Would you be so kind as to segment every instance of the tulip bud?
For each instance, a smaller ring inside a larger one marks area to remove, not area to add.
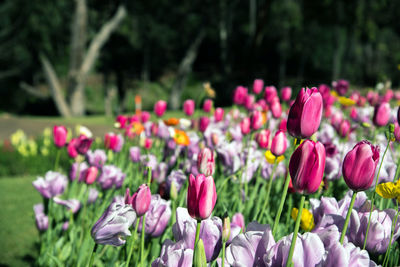
[[[126,190],[125,199],[125,203],[127,204],[131,204],[136,213],[139,217],[146,213],[149,208],[149,207],[151,200],[151,194],[150,189],[146,184],[142,184],[135,193],[131,196],[129,196],[129,189]]]
[[[271,147],[271,151],[276,157],[280,156],[284,154],[287,148],[287,139],[284,131],[282,131],[278,130],[272,140]]]
[[[215,168],[215,163],[214,152],[210,149],[206,147],[206,148],[201,149],[200,153],[198,154],[197,163],[197,167],[199,172],[207,176],[211,176],[214,174]]]
[[[210,112],[213,105],[213,101],[210,99],[206,99],[203,105],[203,111],[207,113]]]
[[[244,231],[245,227],[245,223],[243,214],[239,213],[237,213],[233,215],[232,219],[232,223],[233,223],[241,227],[242,231]]]
[[[178,190],[175,182],[172,182],[170,186],[170,197],[172,200],[176,200],[178,196]]]
[[[287,129],[287,119],[283,118],[285,119],[282,119],[279,125],[279,128],[278,129],[282,131],[285,131],[286,133]]]
[[[265,89],[264,98],[267,103],[271,103],[271,101],[275,98],[273,97],[277,96],[277,91],[275,87],[276,86],[266,86]]]
[[[222,121],[222,120],[224,116],[224,111],[223,109],[219,107],[218,109],[217,107],[214,113],[214,117],[216,122]]]
[[[256,130],[260,129],[263,123],[263,118],[262,113],[258,110],[254,110],[251,115],[250,119],[251,123],[251,128],[255,130]]]
[[[110,133],[106,133],[108,134],[105,134],[104,142],[104,146],[108,149],[110,149],[114,151],[114,152],[118,152],[121,150],[124,143],[124,140],[121,134]]]
[[[385,102],[375,106],[373,121],[376,126],[384,126],[389,122],[390,116],[390,107],[389,103]]]
[[[135,147],[131,147],[129,151],[130,153],[130,158],[132,161],[133,162],[139,162],[140,160],[141,153],[140,152],[140,148],[136,146]]]
[[[257,142],[260,147],[266,149],[269,147],[270,143],[270,131],[268,130],[263,129],[257,134],[256,139]]]
[[[290,87],[283,87],[281,90],[281,97],[282,101],[286,101],[284,102],[290,101],[290,100],[292,93],[292,88]]]
[[[263,89],[264,83],[262,79],[255,79],[253,83],[253,91],[255,94],[259,94]]]
[[[186,115],[191,116],[193,115],[195,108],[195,104],[194,100],[190,99],[189,99],[185,101],[183,105],[183,111],[184,111]]]
[[[212,176],[205,177],[207,176],[201,174],[196,177],[192,174],[190,174],[189,179],[189,184],[187,196],[187,201],[188,211],[191,217],[198,219],[204,219],[208,218],[211,214],[214,208],[216,202],[217,196],[215,184]]]
[[[77,153],[76,146],[77,140],[78,139],[74,138],[73,139],[72,138],[68,144],[67,149],[67,150],[69,157],[74,158],[76,158],[78,155],[78,151]]]
[[[355,191],[360,191],[367,190],[372,184],[375,173],[376,168],[379,162],[379,146],[374,146],[370,143],[365,140],[356,144],[352,150],[348,152],[344,159],[342,167],[342,171],[344,179],[349,188]]]
[[[349,82],[345,80],[337,80],[339,81],[334,81],[332,84],[336,92],[337,91],[339,94],[340,95],[344,96],[349,88]]]
[[[240,128],[243,135],[245,135],[249,133],[250,131],[250,118],[247,117],[243,119],[240,123]]]
[[[154,112],[158,117],[162,117],[166,110],[167,106],[167,102],[162,100],[160,100],[156,102],[154,106]]]
[[[85,155],[89,149],[93,141],[93,139],[89,138],[84,135],[80,135],[76,140],[75,147],[76,151],[80,154],[83,155]]]
[[[93,166],[91,167],[90,167],[84,172],[86,172],[85,175],[85,180],[87,184],[93,184],[96,179],[98,174],[98,170],[97,167]]]
[[[282,109],[281,105],[279,101],[279,99],[275,100],[273,100],[270,105],[270,107],[272,114],[274,118],[280,118],[282,114]]]
[[[242,86],[238,86],[235,90],[233,96],[233,100],[234,104],[239,105],[245,104],[244,103],[247,96],[247,88],[246,88]]]
[[[144,145],[145,149],[150,149],[152,147],[152,143],[153,143],[151,138],[146,138],[144,141]]]
[[[344,120],[340,123],[339,127],[338,132],[341,137],[343,137],[343,138],[348,136],[350,132],[351,128],[350,122],[348,120]]]
[[[290,109],[288,117],[287,126],[288,131],[292,136],[296,137],[307,138],[313,135],[318,129],[321,121],[322,115],[323,103],[321,95],[316,88],[308,89],[303,88],[298,95],[295,102]]]
[[[54,126],[53,130],[53,134],[54,144],[58,147],[62,147],[66,144],[67,136],[68,131],[67,130],[65,126]]]
[[[209,118],[205,116],[201,117],[200,116],[199,125],[199,130],[204,133],[206,130],[209,124]]]
[[[295,150],[290,159],[289,165],[289,169],[290,175],[292,179],[294,188],[298,191],[302,193],[304,192],[309,194],[313,193],[317,191],[321,183],[324,171],[325,165],[325,149],[322,143],[309,140],[306,140]]]
[[[116,118],[116,124],[118,127],[116,128],[125,128],[126,124],[128,120],[128,117],[123,115],[118,115]]]
[[[142,123],[146,123],[150,119],[151,115],[150,113],[146,111],[142,111],[140,115],[140,118]]]
[[[224,242],[224,243],[228,241],[230,236],[231,230],[231,225],[229,216],[226,216],[223,220],[222,238],[222,242]]]

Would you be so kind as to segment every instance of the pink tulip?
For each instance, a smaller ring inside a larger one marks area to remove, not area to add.
[[[258,144],[261,148],[266,149],[270,146],[270,131],[265,129],[263,129],[257,134],[256,139],[256,140]]]
[[[144,145],[145,149],[151,149],[152,145],[153,142],[151,138],[146,138],[144,142]]]
[[[344,159],[342,167],[342,171],[344,179],[349,188],[355,191],[360,191],[367,190],[371,185],[373,181],[375,173],[376,168],[379,162],[379,146],[374,146],[369,142],[364,140],[355,145],[353,149],[347,153]]]
[[[92,166],[85,170],[85,182],[88,184],[92,184],[94,183],[96,179],[98,174],[98,170],[97,167],[93,166]]]
[[[325,159],[326,157],[324,145],[322,143],[309,140],[306,140],[295,150],[290,159],[289,165],[289,169],[290,175],[292,179],[294,189],[301,193],[306,193],[310,194],[317,191],[321,183],[324,171],[325,165]]]
[[[272,101],[271,105],[270,103],[270,107],[273,117],[276,118],[280,118],[282,114],[282,109],[281,105],[279,101],[279,99]]]
[[[124,142],[123,138],[121,134],[110,133],[106,133],[108,134],[105,134],[104,143],[105,148],[113,150],[114,152],[118,152],[121,150],[124,143]]]
[[[321,95],[316,88],[308,89],[303,88],[298,95],[295,102],[289,111],[287,127],[288,131],[292,136],[300,138],[307,138],[312,136],[318,129],[321,121],[323,108],[323,101]]]
[[[290,87],[283,87],[281,90],[281,97],[282,101],[288,102],[289,101],[290,101],[292,93],[292,88]]]
[[[210,121],[208,117],[204,116],[202,116],[201,118],[200,116],[199,125],[199,130],[204,133],[206,130],[209,124],[209,120]]]
[[[215,168],[215,161],[214,152],[209,148],[206,147],[202,149],[198,155],[197,160],[197,166],[199,173],[203,174],[206,176],[211,176],[214,174]]]
[[[137,115],[139,114],[134,114],[136,115],[131,115],[133,116],[129,117],[128,121],[129,123],[140,122],[141,120],[141,116]]]
[[[253,109],[253,105],[255,104],[255,96],[251,94],[248,94],[245,99],[244,105],[246,109],[250,110]]]
[[[279,126],[278,130],[285,131],[286,133],[287,129],[287,119],[283,118],[280,123]]]
[[[262,79],[255,79],[253,83],[253,93],[258,94],[263,90],[264,83]]]
[[[339,126],[343,120],[343,114],[339,111],[334,113],[331,116],[331,123],[334,128],[338,129],[339,127]]]
[[[141,121],[142,123],[146,123],[150,119],[151,115],[150,113],[146,111],[142,111],[140,115],[141,117]]]
[[[368,91],[367,96],[367,100],[371,106],[375,106],[379,100],[379,94],[373,91]]]
[[[128,117],[124,115],[118,115],[116,118],[116,122],[120,125],[118,125],[119,127],[117,128],[123,128],[125,127],[127,122],[128,122]]]
[[[393,90],[389,89],[385,92],[385,93],[383,97],[383,101],[386,102],[390,102],[393,97],[394,97],[394,93]]]
[[[167,106],[167,102],[162,100],[160,100],[156,102],[154,106],[154,112],[158,117],[162,117],[166,110]]]
[[[399,101],[400,99],[400,91],[395,91],[394,94],[394,98]]]
[[[356,108],[354,107],[352,107],[350,111],[350,118],[355,121],[356,121],[358,117],[358,113]]]
[[[191,217],[198,219],[207,219],[211,214],[214,208],[217,198],[216,187],[212,176],[207,177],[203,174],[199,174],[196,178],[193,174],[190,174],[189,179],[189,183],[187,197],[187,201],[188,211]]]
[[[214,117],[216,122],[222,121],[222,120],[224,116],[224,111],[223,109],[219,107],[218,109],[217,107],[214,113]]]
[[[76,138],[72,138],[74,139],[71,139],[69,143],[68,142],[67,150],[69,157],[74,158],[76,158],[78,155],[78,151],[77,153],[76,146],[77,142],[78,142]]]
[[[125,204],[131,204],[136,213],[138,217],[139,217],[145,214],[148,210],[150,205],[151,199],[151,193],[150,189],[146,184],[142,184],[135,193],[131,196],[130,197],[130,193],[129,188],[126,189],[125,200]]]
[[[399,122],[395,122],[394,126],[395,124],[394,135],[397,142],[400,142],[400,127],[398,123]]]
[[[233,96],[233,103],[237,105],[241,105],[244,104],[245,101],[247,96],[247,88],[246,88],[242,86],[237,86],[235,90]]]
[[[210,99],[206,99],[203,105],[203,111],[208,113],[209,112],[210,112],[213,105],[213,101]]]
[[[363,96],[362,95],[359,99],[359,101],[357,103],[358,106],[363,107],[367,101],[367,98]]]
[[[54,143],[58,148],[62,147],[66,144],[67,136],[68,131],[67,130],[65,126],[56,126],[56,124],[53,128],[53,135]]]
[[[346,80],[340,79],[342,80],[334,81],[332,84],[334,88],[339,94],[340,95],[345,95],[347,91],[349,88],[349,82]]]
[[[185,101],[183,105],[183,110],[186,115],[191,116],[193,115],[195,108],[195,104],[194,100],[190,99],[189,99]]]
[[[261,112],[257,110],[254,110],[252,113],[250,118],[251,122],[251,128],[255,130],[256,130],[260,129],[263,123],[263,117]]]
[[[277,96],[277,91],[275,87],[276,86],[269,86],[265,87],[265,89],[264,98],[268,104],[269,103],[273,100],[273,98]]]
[[[235,213],[232,218],[232,223],[238,225],[242,230],[243,232],[245,228],[245,222],[244,217],[242,213]]]
[[[350,132],[351,128],[350,122],[347,120],[343,120],[340,124],[338,128],[338,132],[341,137],[343,137],[343,138],[348,136]]]
[[[385,126],[389,121],[391,113],[390,107],[389,103],[385,102],[382,103],[377,105],[376,104],[374,112],[373,121],[376,126]]]
[[[287,148],[287,139],[284,131],[282,131],[278,130],[272,140],[271,147],[271,153],[278,157],[284,154]]]
[[[245,135],[249,133],[250,131],[250,118],[247,117],[245,118],[240,122],[240,126],[242,134]]]

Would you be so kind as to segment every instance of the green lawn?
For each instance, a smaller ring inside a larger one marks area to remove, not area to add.
[[[38,239],[38,233],[35,224],[33,205],[40,202],[41,198],[38,192],[32,187],[32,182],[36,177],[16,177],[8,178],[0,178],[0,201],[2,208],[0,219],[0,266],[30,266],[36,257],[37,253],[37,249],[34,244]]]

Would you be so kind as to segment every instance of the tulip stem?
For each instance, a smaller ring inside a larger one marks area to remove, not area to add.
[[[343,244],[344,238],[345,237],[348,225],[352,211],[354,203],[356,198],[357,192],[355,191],[353,191],[353,193],[349,208],[348,209],[344,225],[342,231],[340,239],[340,243]]]
[[[270,178],[268,182],[267,187],[266,198],[262,209],[259,215],[258,221],[260,221],[268,205],[270,194],[272,186],[272,183],[274,175],[275,172],[278,164],[277,163],[275,158],[273,165],[273,168],[271,172]]]
[[[393,235],[395,230],[395,226],[396,226],[399,214],[399,203],[397,200],[397,209],[396,207],[397,212],[395,218],[396,219],[392,222],[391,231],[390,239],[388,248],[385,254],[384,260],[382,265],[383,267],[388,263],[389,259],[388,257],[390,253],[392,242]]]
[[[93,248],[90,260],[88,267],[92,267],[93,265],[94,260],[97,250],[98,246],[97,242],[94,246],[94,248]]]
[[[292,238],[290,249],[288,256],[287,262],[287,266],[291,266],[292,264],[292,258],[293,256],[296,243],[297,236],[300,225],[301,217],[305,200],[305,195],[302,195],[301,198],[298,212],[296,221],[295,226],[294,232]]]
[[[201,220],[197,220],[196,234],[195,239],[194,247],[193,252],[193,263],[194,263],[196,248],[197,244],[198,244],[200,232],[201,224]]]
[[[378,181],[382,165],[386,154],[390,144],[390,140],[389,139],[381,161],[376,178],[375,179],[375,184],[372,197],[371,198],[371,204],[369,216],[368,223],[363,246],[363,250],[365,250],[368,235],[370,227],[371,217],[374,205],[376,194],[376,188]]]
[[[274,236],[276,231],[279,224],[280,217],[283,209],[287,194],[288,189],[290,182],[290,178],[288,174],[287,174],[282,194],[280,203],[275,219],[273,227],[272,234]]]
[[[58,170],[59,162],[61,151],[60,147],[59,149],[58,147],[57,152],[55,162],[54,170],[56,171]]]
[[[144,214],[143,217],[142,225],[141,238],[141,262],[140,266],[143,267],[144,265],[144,244],[145,230],[146,214]]]
[[[222,262],[222,267],[225,267],[225,256],[226,242],[223,242],[222,251],[222,259],[221,264]]]
[[[129,240],[128,255],[126,265],[126,267],[130,266],[129,265],[133,250],[133,246],[134,242],[136,239],[137,232],[139,224],[140,218],[137,218],[136,221],[134,233],[132,235]]]

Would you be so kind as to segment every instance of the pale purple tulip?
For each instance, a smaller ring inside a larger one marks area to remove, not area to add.
[[[100,168],[105,164],[107,160],[107,156],[104,150],[100,149],[97,149],[93,151],[89,150],[86,155],[88,161],[91,166],[96,166],[94,167]]]
[[[140,161],[141,151],[140,153],[140,148],[136,146],[132,147],[131,147],[129,151],[130,155],[130,158],[132,162],[138,162]]]
[[[49,199],[62,194],[67,186],[68,182],[68,180],[66,176],[60,173],[52,171],[48,171],[45,175],[45,177],[40,177],[32,183],[33,185],[39,192],[43,197]]]
[[[145,233],[153,237],[157,237],[161,235],[164,231],[168,224],[171,216],[171,211],[170,202],[162,199],[160,195],[156,194],[151,196],[151,200],[150,205],[147,212],[146,211]],[[140,232],[142,228],[143,217],[141,217],[139,226]]]
[[[79,183],[80,182],[83,182],[85,179],[86,170],[88,169],[89,165],[85,162],[77,163],[79,162],[74,162],[71,166],[70,172],[69,174],[69,178],[73,181],[78,178]],[[79,175],[78,173],[79,171]]]
[[[99,194],[98,190],[97,190],[94,188],[90,188],[89,191],[89,193],[87,201],[88,204],[92,204],[96,202],[97,199]]]
[[[193,257],[193,249],[185,247],[185,243],[181,241],[175,243],[170,240],[166,240],[163,245],[161,250],[160,257],[154,260],[151,265],[153,267],[192,267]]]
[[[97,180],[103,190],[109,189],[115,186],[115,188],[119,188],[121,187],[126,176],[119,168],[113,165],[106,165],[104,166],[103,166],[101,174]]]
[[[174,170],[167,176],[166,181],[168,193],[170,191],[172,183],[174,183],[176,190],[179,192],[183,185],[187,179],[187,177],[183,172],[182,170]]]
[[[73,213],[75,213],[80,210],[81,205],[80,201],[76,199],[74,199],[64,200],[57,197],[55,197],[54,200],[55,203],[60,205],[64,206]]]
[[[33,206],[35,217],[36,225],[39,231],[46,231],[48,228],[49,224],[49,220],[48,216],[45,215],[44,210],[44,205],[41,203]]]

